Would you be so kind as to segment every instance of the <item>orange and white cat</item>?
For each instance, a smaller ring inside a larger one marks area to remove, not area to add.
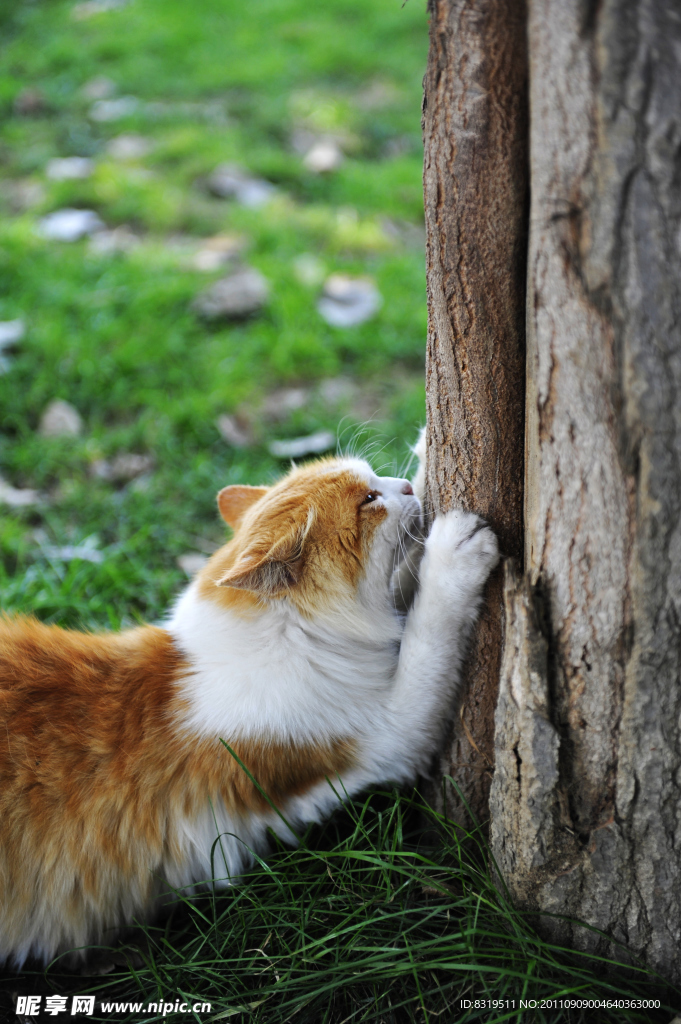
[[[498,559],[496,538],[475,515],[453,511],[437,518],[425,543],[418,590],[407,615],[397,612],[390,587],[397,554],[420,517],[420,504],[407,480],[376,476],[366,461],[340,457],[297,468],[273,487],[230,486],[218,494],[219,511],[235,532],[180,597],[164,628],[146,626],[115,635],[71,632],[22,617],[0,621],[0,957],[21,965],[30,955],[48,961],[61,952],[114,938],[117,928],[149,915],[171,888],[186,890],[215,876],[227,885],[265,844],[268,827],[290,841],[290,831],[221,740],[225,740],[292,826],[319,820],[337,806],[338,794],[353,794],[374,783],[409,783],[429,765],[451,713],[466,636],[478,612],[485,580]]]

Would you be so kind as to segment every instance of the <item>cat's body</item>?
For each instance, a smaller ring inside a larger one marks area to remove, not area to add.
[[[242,761],[292,827],[326,816],[344,793],[353,794],[373,783],[408,783],[428,766],[449,717],[467,632],[477,613],[485,580],[498,557],[495,538],[477,517],[454,511],[437,519],[426,542],[418,592],[407,616],[396,612],[390,582],[400,545],[419,517],[419,503],[406,480],[376,477],[364,461],[340,458],[296,470],[273,488],[227,487],[219,496],[220,510],[236,533],[181,596],[165,628],[143,627],[116,636],[70,633],[23,617],[0,624],[0,956],[20,964],[31,955],[44,959],[91,942],[111,941],[117,928],[149,915],[167,890],[236,876],[250,858],[249,849],[264,849],[268,826],[290,841],[291,832],[236,760]]]

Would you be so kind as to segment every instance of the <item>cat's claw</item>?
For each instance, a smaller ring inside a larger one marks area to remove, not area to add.
[[[499,560],[499,551],[496,535],[478,515],[457,510],[453,510],[437,517],[426,543],[426,549],[429,553],[433,572],[446,574],[450,579],[454,577],[458,583],[464,583],[473,588],[481,588]]]

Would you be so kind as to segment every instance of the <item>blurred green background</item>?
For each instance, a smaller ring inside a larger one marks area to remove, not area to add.
[[[215,511],[215,492],[230,482],[268,483],[289,465],[269,452],[270,442],[331,430],[343,448],[352,443],[369,448],[379,471],[402,469],[424,412],[423,370],[426,317],[419,105],[427,45],[426,14],[421,0],[330,0],[317,7],[301,0],[205,0],[199,5],[180,0],[14,0],[0,8],[4,43],[0,60],[0,322],[21,320],[22,338],[0,349],[0,465],[2,606],[66,625],[113,626],[160,617],[193,566],[182,555],[206,555],[226,538]],[[269,297],[255,313],[243,319],[206,319],[193,304],[212,282],[251,267],[265,277]],[[316,308],[330,274],[360,278],[380,308],[356,326],[333,327]],[[44,218],[63,208],[94,211],[101,229],[72,242],[52,239]],[[263,198],[216,195],[215,170],[226,164]],[[54,400],[66,401],[78,414],[66,434],[43,418]]]

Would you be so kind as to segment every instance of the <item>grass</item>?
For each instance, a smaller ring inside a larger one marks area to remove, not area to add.
[[[420,100],[427,45],[425,12],[418,0],[328,0],[316,7],[305,0],[201,0],[136,0],[99,14],[66,0],[0,0],[0,320],[23,317],[28,331],[0,378],[0,473],[11,486],[39,491],[36,505],[4,509],[0,522],[0,591],[4,610],[27,612],[65,626],[112,629],[162,616],[185,579],[176,559],[185,552],[208,552],[225,539],[215,512],[215,493],[227,483],[271,481],[285,467],[268,453],[267,441],[332,428],[342,444],[356,435],[376,452],[377,468],[401,466],[424,415],[423,361],[426,318],[421,195]],[[5,975],[2,992],[96,992],[100,999],[151,1001],[190,992],[213,1003],[213,1019],[255,1022],[432,1021],[653,1021],[655,1013],[628,1009],[519,1011],[520,998],[659,996],[659,980],[642,972],[605,981],[602,964],[543,942],[492,879],[488,853],[479,835],[466,838],[413,795],[375,794],[304,837],[296,850],[279,846],[235,887],[178,907],[168,923],[148,928],[141,959],[102,981],[61,973]],[[219,275],[192,270],[187,257],[218,232],[243,238],[246,260],[269,278],[271,299],[261,315],[242,323],[208,326],[191,310],[194,296]],[[383,295],[383,307],[373,320],[347,331],[328,327],[315,308],[323,276],[335,271],[372,276]],[[94,253],[88,242],[48,243],[36,231],[41,216],[65,206],[93,208],[109,228],[125,226],[137,235],[137,247],[124,252]],[[236,162],[277,185],[277,198],[258,211],[210,197],[205,179],[220,162]],[[331,176],[310,174],[290,141],[300,132],[340,138],[347,158]],[[137,104],[120,121],[96,121],[84,89],[95,76],[108,77],[115,96],[134,96]],[[80,436],[47,439],[38,430],[41,414],[54,397],[70,401],[84,420]],[[98,463],[128,452],[150,456],[152,468],[138,480],[111,482],[94,473]],[[49,159],[72,155],[95,160],[91,178],[56,182],[45,174]],[[309,389],[304,407],[274,418],[265,414],[268,396],[284,386]],[[252,431],[252,445],[242,449],[226,444],[215,424],[221,414],[237,415]],[[148,154],[125,162],[111,156],[110,141],[121,134],[138,133],[150,142]],[[320,387],[339,377],[352,397],[326,402]],[[317,280],[306,283],[296,269],[302,255],[317,268]],[[66,545],[96,552],[97,562],[59,554]],[[155,1020],[142,1010],[129,1019]],[[504,1003],[475,1007],[475,999]]]
[[[182,901],[166,924],[147,928],[128,948],[131,967],[105,979],[64,977],[56,963],[44,977],[35,977],[36,990],[97,994],[99,1019],[181,1021],[193,1016],[170,1010],[163,1016],[146,1008],[161,1001],[211,1002],[211,1016],[196,1014],[195,1019],[248,1021],[254,1024],[372,1022],[531,1022],[535,1024],[667,1021],[672,1010],[660,999],[665,985],[642,969],[630,969],[627,977],[611,963],[575,953],[540,939],[529,919],[516,911],[503,888],[493,881],[488,850],[478,831],[465,833],[424,804],[416,793],[409,795],[379,792],[352,804],[321,829],[311,829],[294,850],[280,845],[233,887],[193,901]],[[138,1004],[133,1013],[115,1013],[121,1002]],[[220,876],[219,845],[215,847],[215,875]],[[641,999],[643,1009],[621,1004]],[[644,1008],[650,1002],[664,1003],[660,1009]]]
[[[183,552],[210,549],[224,539],[215,515],[215,493],[228,482],[268,482],[286,468],[266,451],[268,440],[340,427],[345,440],[366,420],[365,440],[385,448],[384,463],[400,463],[424,416],[423,374],[425,318],[419,118],[420,86],[426,47],[424,11],[415,4],[334,2],[313,13],[302,0],[239,4],[231,0],[205,0],[197,10],[179,0],[133,0],[123,7],[78,20],[73,0],[28,0],[3,6],[5,42],[0,60],[0,320],[23,317],[28,331],[0,382],[0,472],[13,486],[40,490],[42,504],[3,515],[0,531],[0,584],[4,606],[68,626],[116,626],[160,617],[185,577],[175,561]],[[242,238],[246,260],[268,278],[272,298],[261,315],[243,323],[207,325],[190,308],[196,295],[223,272],[199,273],[186,262],[205,238],[221,233]],[[322,281],[306,285],[295,271],[300,255],[314,256],[321,278],[334,271],[372,276],[381,292],[384,304],[375,319],[346,331],[328,327],[315,308]],[[86,241],[69,244],[44,241],[35,230],[41,216],[65,206],[94,209],[109,228],[125,225],[138,235],[138,246],[130,252],[96,254]],[[255,211],[208,195],[205,176],[227,160],[275,183],[278,195],[267,207]],[[276,388],[317,385],[340,376],[355,388],[353,400],[316,401],[272,423],[260,415],[261,401]],[[312,175],[289,141],[298,132],[335,133],[348,153],[334,175]],[[137,97],[136,112],[115,122],[97,122],[83,89],[96,75],[110,78],[116,95]],[[91,475],[96,461],[129,452],[153,456],[155,469],[140,482],[114,485]],[[69,401],[85,421],[79,438],[45,439],[37,430],[42,412],[54,397]],[[95,160],[94,174],[85,180],[54,181],[44,173],[49,159],[77,155]],[[63,564],[45,556],[45,550],[80,544],[91,537],[105,556],[101,564]],[[251,422],[255,444],[241,451],[221,439],[215,420],[226,412]],[[138,160],[115,160],[107,148],[112,138],[131,133],[144,135],[152,149]],[[42,97],[37,109],[22,115],[22,97],[32,90]]]

